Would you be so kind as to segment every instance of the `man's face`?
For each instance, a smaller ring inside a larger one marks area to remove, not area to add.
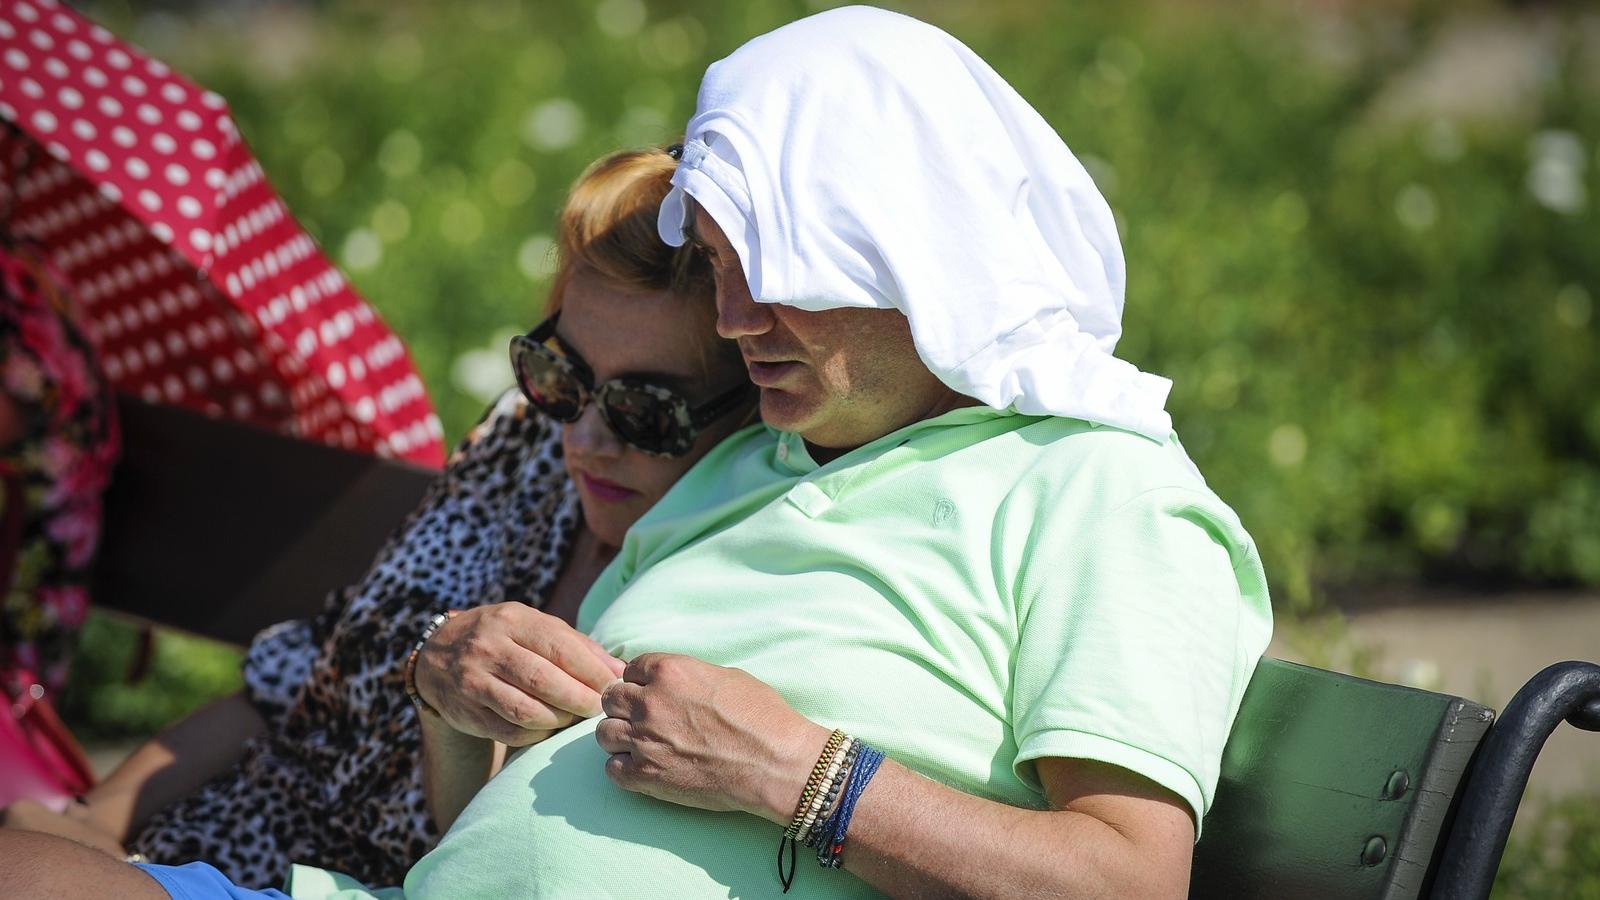
[[[737,341],[752,381],[760,388],[761,417],[775,429],[797,433],[817,447],[850,449],[909,424],[972,401],[955,394],[935,378],[917,356],[907,318],[896,310],[846,308],[809,312],[778,304],[756,302],[752,297],[740,262],[720,227],[702,210],[696,209],[693,240],[709,256],[715,273],[719,335]]]

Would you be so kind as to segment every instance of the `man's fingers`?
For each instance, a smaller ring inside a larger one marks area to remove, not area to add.
[[[631,724],[623,719],[605,718],[597,725],[595,733],[599,746],[608,753],[614,754],[632,751]]]
[[[640,685],[628,683],[619,679],[610,684],[600,695],[602,708],[605,715],[622,719],[633,719],[638,706],[638,702],[642,689]]]
[[[637,772],[634,767],[632,754],[628,752],[611,753],[606,762],[604,769],[606,775],[618,786],[629,791],[639,792]]]
[[[658,669],[669,660],[674,658],[675,654],[656,652],[639,654],[632,660],[628,662],[622,676],[625,681],[634,684],[648,684],[655,680]]]

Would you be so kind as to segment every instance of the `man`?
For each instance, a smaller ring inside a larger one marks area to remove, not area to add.
[[[833,726],[863,737],[889,756],[856,805],[844,866],[859,882],[828,872],[798,877],[795,888],[828,896],[858,893],[1183,897],[1195,830],[1210,800],[1229,723],[1271,626],[1264,581],[1248,535],[1193,471],[1161,409],[1167,383],[1111,357],[1120,319],[1122,263],[1109,210],[1059,138],[970,51],[923,24],[877,10],[846,9],[815,16],[754,41],[708,71],[662,231],[673,242],[687,223],[717,272],[719,331],[740,344],[770,430],[738,434],[715,451],[637,525],[581,612],[578,626],[630,664],[622,685],[589,684],[607,713],[532,746],[474,799],[443,844],[408,877],[406,893],[759,895],[776,889],[770,853]],[[616,794],[600,771],[618,786],[668,803]]]
[[[772,845],[806,806],[851,810],[838,831],[844,870],[799,873],[796,894],[1185,897],[1192,843],[1212,797],[1227,731],[1271,625],[1264,579],[1250,537],[1193,470],[1162,409],[1168,384],[1110,355],[1120,331],[1123,262],[1108,207],[1058,136],[975,55],[940,31],[893,13],[853,7],[813,16],[755,40],[708,71],[661,229],[667,241],[698,240],[717,271],[719,331],[740,344],[768,427],[739,432],[705,458],[633,530],[579,612],[579,628],[629,664],[620,683],[587,673],[585,641],[534,618],[523,624],[523,651],[551,664],[516,682],[527,699],[495,707],[438,674],[503,664],[472,656],[474,621],[450,622],[424,646],[417,687],[458,731],[530,745],[481,790],[405,883],[406,897],[765,896],[779,892]],[[858,785],[853,764],[825,767],[834,727],[887,755]],[[849,801],[817,796],[816,783],[850,784]]]

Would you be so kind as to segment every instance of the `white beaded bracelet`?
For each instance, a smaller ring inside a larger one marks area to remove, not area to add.
[[[452,609],[432,615],[405,662],[403,681],[407,695],[419,711],[429,713],[437,716],[438,712],[421,697],[415,682],[415,668],[417,659],[424,645],[457,611]]]

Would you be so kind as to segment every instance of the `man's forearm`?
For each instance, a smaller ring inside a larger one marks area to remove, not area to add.
[[[884,761],[855,803],[842,856],[845,868],[881,890],[899,896],[973,896],[1181,900],[1186,893],[1195,831],[1190,807],[1179,794],[1132,770],[1092,759],[1042,757],[1030,760],[1050,809],[1025,809],[970,795],[919,776],[893,761]],[[702,810],[744,810],[786,828],[801,797],[808,796],[818,808],[840,800],[834,780],[820,799],[814,789],[839,771],[828,763],[839,751],[826,727],[799,716],[773,688],[746,672],[675,654],[641,653],[628,663],[623,679],[607,687],[601,699],[606,716],[595,728],[608,779],[627,790]]]
[[[504,759],[505,745],[456,731],[436,715],[420,714],[424,763],[424,792],[429,812],[441,834],[448,829],[473,797],[499,768]]]
[[[1156,866],[1153,872],[1139,848],[1110,825],[1089,815],[1065,810],[1030,810],[972,796],[920,776],[892,761],[885,761],[859,802],[849,829],[844,868],[892,896],[1044,898],[1182,898],[1185,885],[1174,885]]]
[[[857,803],[848,831],[842,867],[889,895],[899,897],[1030,897],[1072,900],[1099,898],[1181,899],[1187,892],[1188,855],[1193,833],[1183,814],[1171,818],[1179,826],[1157,843],[1141,847],[1129,834],[1150,835],[1150,830],[1117,828],[1097,816],[1069,809],[1025,809],[967,794],[916,774],[892,760],[885,760]],[[772,794],[762,815],[785,826],[793,809],[783,809],[800,791],[784,789]],[[795,770],[777,780],[804,782],[805,773]]]

